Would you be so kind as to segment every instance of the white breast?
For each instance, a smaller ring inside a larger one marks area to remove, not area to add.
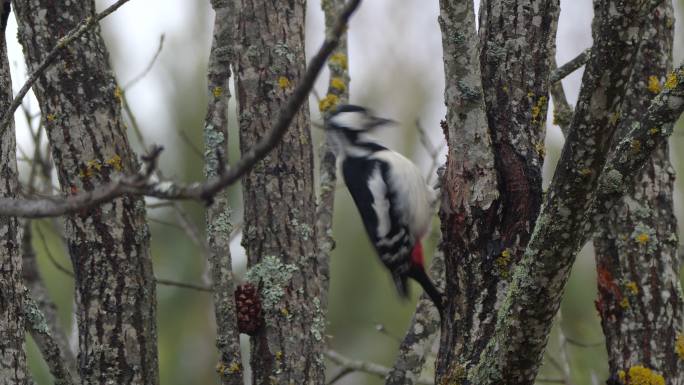
[[[408,224],[412,234],[415,239],[422,239],[429,231],[433,215],[432,208],[432,203],[435,199],[435,192],[425,181],[419,169],[409,160],[400,154],[389,150],[375,152],[371,157],[391,164],[390,173],[387,183],[390,190],[396,192],[397,197],[396,202],[397,208],[397,212],[402,213],[402,221]]]

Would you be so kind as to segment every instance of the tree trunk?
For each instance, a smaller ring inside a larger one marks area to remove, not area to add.
[[[475,21],[470,4],[467,17],[458,2],[441,1],[441,19],[447,87],[446,93],[449,155],[445,177],[442,219],[447,276],[447,294],[456,309],[447,313],[447,327],[443,327],[437,368],[438,378],[453,378],[466,373],[467,368],[478,363],[482,351],[493,334],[498,310],[507,291],[512,274],[529,241],[541,204],[541,168],[543,161],[543,140],[548,100],[550,57],[554,50],[559,5],[557,0],[546,0],[519,2],[490,0],[481,2],[479,42],[475,39],[474,27],[463,27]],[[481,91],[463,80],[462,71],[451,64],[463,55],[461,46],[465,44],[471,50],[479,53],[479,60],[471,59],[481,72]],[[469,138],[472,122],[455,120],[451,117],[482,96],[488,121],[482,124],[482,131]],[[471,194],[472,187],[494,183],[500,195],[490,200],[475,200],[470,209],[462,206],[451,197]],[[494,156],[495,168],[482,172],[480,163],[467,156],[461,163],[451,160],[477,148]],[[455,90],[462,94],[460,99],[450,97]],[[491,133],[491,144],[484,138]]]
[[[30,384],[27,369],[24,348],[24,318],[22,314],[23,283],[22,278],[21,237],[19,224],[16,217],[0,216],[0,374],[0,385]],[[0,197],[15,198],[18,186],[16,154],[15,131],[13,121],[6,127],[0,127],[0,187]],[[10,2],[6,0],[1,3],[0,18],[0,115],[4,114],[12,100],[12,89],[9,64],[5,40],[5,28],[10,9]]]
[[[667,143],[661,143],[642,171],[629,184],[629,193],[615,205],[602,221],[594,238],[598,275],[598,298],[596,305],[600,315],[609,355],[611,377],[620,378],[619,372],[629,373],[630,368],[639,365],[651,369],[664,376],[668,384],[679,385],[684,384],[683,365],[684,347],[677,350],[677,341],[681,343],[682,301],[678,271],[680,267],[673,203],[674,172],[670,163]],[[647,16],[645,22],[648,27],[641,35],[640,45],[626,93],[631,96],[622,104],[618,137],[625,136],[633,122],[646,113],[649,103],[641,96],[659,92],[672,65],[673,17],[672,3],[666,1]]]
[[[252,357],[253,383],[257,385],[276,384],[321,384],[324,379],[323,355],[325,320],[319,296],[321,281],[318,266],[318,250],[315,228],[315,204],[313,174],[313,157],[307,108],[301,108],[280,144],[243,179],[245,219],[243,244],[247,251],[250,270],[248,278],[260,288],[265,327],[252,338]],[[238,16],[236,87],[239,108],[240,142],[242,153],[247,153],[266,132],[303,74],[305,66],[304,41],[305,1],[301,0],[274,3],[257,0],[242,0]]]
[[[67,217],[65,230],[75,275],[79,345],[78,365],[82,382],[90,384],[157,384],[158,380],[155,309],[156,305],[155,286],[149,249],[149,232],[145,217],[145,206],[142,197],[123,196],[112,201]],[[138,170],[137,160],[128,143],[120,109],[119,91],[109,66],[107,50],[97,28],[93,28],[59,54],[54,65],[41,76],[33,88],[39,101],[62,191],[67,194],[88,190],[107,182],[120,173],[132,174]],[[19,37],[26,55],[29,70],[33,70],[66,33],[94,12],[94,0],[64,3],[47,0],[14,0],[19,29]]]
[[[590,210],[597,210],[597,215],[604,206],[594,206],[594,202],[610,204],[606,199],[620,193],[621,171],[604,169],[617,123],[615,116],[625,97],[625,89],[637,51],[634,41],[639,35],[643,1],[596,0],[595,7],[596,25],[592,55],[585,71],[577,107],[571,128],[531,239],[518,267],[514,271],[510,288],[498,314],[497,325],[493,336],[482,353],[480,363],[467,375],[470,382],[480,384],[497,384],[503,381],[508,384],[531,384],[536,376],[554,317],[558,309],[564,288],[575,256],[590,234],[593,223],[586,218]],[[644,124],[662,124],[681,112],[678,104],[667,104],[668,95],[664,95],[665,100],[656,101],[657,108],[676,110],[664,112],[663,118],[655,119],[652,115],[645,116]],[[637,166],[641,158],[637,157],[625,163],[622,158],[612,159],[608,167],[620,167],[624,172]],[[644,143],[642,147],[646,154],[652,147]],[[624,151],[624,143],[619,142],[618,150]],[[608,194],[607,198],[602,198],[601,194]]]
[[[216,342],[220,355],[220,360],[217,370],[223,385],[243,385],[243,375],[239,336],[234,295],[235,287],[232,272],[232,263],[230,251],[230,237],[232,228],[230,220],[231,214],[228,192],[224,190],[215,195],[213,202],[207,209],[206,218],[206,233],[212,277],[213,300],[217,329],[217,338]],[[227,160],[228,132],[228,108],[230,96],[229,85],[234,57],[232,50],[235,26],[236,0],[223,1],[213,0],[212,5],[215,12],[213,39],[208,68],[208,112],[205,120],[204,133],[205,175],[208,179],[217,177],[225,166]]]

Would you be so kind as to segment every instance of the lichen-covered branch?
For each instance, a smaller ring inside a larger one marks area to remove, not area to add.
[[[386,376],[386,385],[410,385],[422,383],[420,376],[427,358],[440,331],[440,317],[434,305],[427,295],[423,294],[420,298],[407,332],[403,338],[399,347],[398,355],[392,368]],[[444,284],[444,255],[442,251],[437,251],[433,257],[428,275],[434,279],[438,289],[443,290]]]
[[[29,378],[24,349],[24,319],[22,311],[23,284],[22,280],[21,241],[21,232],[17,217],[0,216],[0,374],[0,385],[29,384]],[[13,122],[9,122],[6,128],[0,131],[0,197],[15,198],[18,189],[15,132]],[[0,113],[7,113],[12,97],[12,89],[5,35],[6,21],[10,11],[10,4],[8,0],[2,0],[0,11],[0,19],[2,23],[0,31]]]
[[[668,384],[679,385],[684,384],[684,363],[676,348],[682,325],[682,301],[679,278],[680,261],[678,255],[677,229],[673,205],[674,171],[670,163],[667,141],[661,139],[641,171],[626,177],[627,195],[617,200],[611,209],[603,216],[594,239],[598,276],[598,292],[597,309],[600,314],[608,351],[611,377],[619,378],[620,371],[629,373],[630,368],[639,365],[649,368],[665,378]],[[649,107],[649,96],[660,91],[672,66],[673,12],[671,1],[664,1],[656,10],[647,15],[647,26],[641,37],[639,50],[628,86],[633,97],[624,102],[617,137],[624,137],[635,121],[639,121]],[[635,141],[632,151],[640,151]]]
[[[19,28],[19,39],[22,44],[30,73],[40,74],[32,87],[39,102],[62,193],[66,196],[92,190],[123,175],[134,174],[138,169],[138,162],[129,145],[121,114],[120,93],[109,65],[107,51],[99,32],[94,1],[62,3],[46,0],[14,0],[14,6]],[[145,204],[141,197],[124,195],[103,204],[78,211],[66,217],[65,233],[75,275],[76,297],[76,310],[79,332],[78,366],[81,380],[89,384],[125,383],[130,384],[158,384],[155,285],[150,255],[149,232],[145,217]],[[56,47],[61,47],[70,31],[82,31],[70,36],[78,36],[78,44],[71,44],[65,49],[57,49],[54,60],[49,57]],[[42,65],[51,61],[58,63],[41,72]]]
[[[441,27],[446,86],[445,91],[446,119],[442,124],[448,147],[446,170],[442,180],[441,191],[442,198],[440,214],[443,239],[441,247],[445,253],[446,307],[441,329],[440,348],[437,366],[438,381],[451,366],[459,365],[458,348],[456,341],[467,337],[468,329],[462,326],[464,321],[463,304],[457,301],[463,294],[467,295],[474,278],[458,266],[477,266],[475,261],[481,260],[482,245],[487,243],[492,225],[491,217],[497,213],[496,203],[499,197],[493,149],[485,110],[479,54],[479,45],[475,25],[475,16],[472,1],[441,0],[439,22]]]
[[[217,338],[216,342],[220,355],[217,371],[223,385],[243,385],[242,363],[234,297],[234,284],[230,248],[231,224],[228,192],[224,190],[216,194],[212,205],[208,207],[206,213],[208,256],[211,269],[214,309],[217,328]],[[236,1],[230,0],[223,1],[215,0],[211,2],[215,12],[213,39],[208,68],[208,87],[209,103],[204,128],[205,177],[212,178],[218,176],[227,159],[228,131],[228,103],[230,98],[229,85],[231,74],[231,64],[235,61],[232,49],[234,35],[237,6]]]
[[[509,384],[528,384],[534,380],[554,317],[575,256],[589,235],[585,215],[592,202],[605,161],[618,120],[621,103],[631,96],[626,89],[633,61],[638,53],[638,45],[633,44],[640,34],[642,13],[641,2],[629,2],[602,0],[595,4],[596,25],[592,55],[585,71],[579,99],[572,126],[530,242],[520,263],[514,272],[510,289],[499,313],[495,332],[481,356],[479,364],[468,372],[468,381],[479,384],[489,384],[505,382]],[[664,114],[662,119],[673,119],[672,114]]]
[[[320,251],[319,256],[319,263],[320,275],[323,280],[321,298],[324,308],[327,312],[327,293],[329,285],[329,263],[330,253],[334,248],[335,244],[332,235],[333,214],[337,179],[336,157],[326,132],[326,139],[322,144],[319,150],[319,196],[316,214],[316,229]],[[338,104],[346,104],[349,99],[349,78],[346,36],[341,36],[339,44],[328,61],[328,67],[330,74],[326,96],[319,103],[319,110],[323,114]],[[334,24],[335,18],[345,4],[345,0],[325,0],[320,3],[324,13],[326,34],[330,34]]]
[[[453,349],[453,358],[440,354],[437,367],[438,379],[454,379],[460,368],[476,365],[480,358],[480,354],[492,336],[497,319],[496,314],[507,291],[512,271],[520,259],[530,237],[541,203],[541,168],[543,161],[543,140],[547,110],[550,64],[548,58],[555,48],[555,37],[559,5],[557,0],[511,1],[488,0],[480,3],[479,54],[483,93],[496,167],[496,184],[499,195],[490,206],[482,209],[480,223],[468,229],[469,253],[446,249],[447,274],[464,277],[465,281],[455,290],[447,287],[447,291],[456,296],[458,320],[453,328],[443,329],[440,348],[442,353],[447,349]],[[455,243],[452,232],[445,241]],[[484,142],[476,142],[475,146],[486,149]],[[472,172],[469,177],[476,180],[481,176]],[[447,179],[450,172],[447,164]],[[458,212],[458,207],[450,207]]]

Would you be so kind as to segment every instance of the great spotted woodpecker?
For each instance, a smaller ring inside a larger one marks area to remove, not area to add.
[[[419,170],[410,160],[370,139],[366,134],[374,128],[393,121],[373,116],[366,108],[353,105],[341,105],[327,115],[325,121],[325,127],[330,136],[342,170],[344,180],[359,211],[370,239],[382,263],[389,269],[399,294],[403,297],[408,297],[407,278],[413,278],[421,285],[441,314],[443,309],[442,296],[425,271],[423,251],[421,241],[429,230],[433,214],[432,205],[435,198],[433,189],[427,185]]]

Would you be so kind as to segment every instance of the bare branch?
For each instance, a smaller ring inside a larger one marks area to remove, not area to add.
[[[154,54],[152,58],[148,64],[143,71],[128,82],[123,88],[123,92],[127,91],[145,77],[149,73],[156,62],[163,48],[165,35],[161,33],[157,49]]]
[[[587,63],[591,55],[591,49],[587,48],[575,57],[565,64],[559,67],[552,71],[549,77],[549,82],[554,83],[559,81],[567,76]]]
[[[390,369],[381,365],[375,363],[351,359],[344,356],[333,350],[327,350],[325,353],[326,357],[339,366],[356,371],[372,374],[382,377],[386,377],[390,373]],[[415,383],[422,385],[434,385],[434,381],[427,379],[420,379]]]
[[[23,310],[26,323],[26,328],[31,334],[38,347],[54,378],[54,385],[72,385],[76,383],[64,362],[59,344],[54,340],[44,314],[40,309],[29,293],[28,289],[25,289],[23,300]]]
[[[124,176],[90,191],[78,193],[69,197],[60,197],[56,196],[40,199],[16,199],[6,198],[0,199],[0,214],[21,217],[52,217],[83,210],[125,194],[150,196],[165,199],[191,199],[209,202],[216,193],[237,181],[254,167],[256,163],[270,152],[278,143],[285,133],[295,115],[306,99],[327,58],[336,47],[350,17],[359,4],[361,0],[351,0],[344,8],[337,20],[333,29],[309,64],[300,84],[296,88],[279,114],[269,133],[265,136],[252,148],[245,151],[243,156],[234,167],[228,168],[218,176],[203,183],[193,183],[188,185],[178,184],[170,181],[154,182],[150,180],[149,175],[139,174]],[[82,34],[75,32],[69,42]],[[86,22],[84,26],[90,26],[92,22]],[[121,0],[114,5],[124,2],[129,0]],[[56,50],[65,44],[61,43]]]
[[[110,15],[130,0],[120,0],[115,3],[101,12],[84,20],[60,39],[55,47],[50,51],[42,62],[37,66],[35,70],[29,77],[15,97],[0,121],[0,132],[4,131],[11,119],[13,119],[13,114],[20,105],[25,95],[46,69],[50,67],[61,51],[85,33],[97,25],[99,21]]]

